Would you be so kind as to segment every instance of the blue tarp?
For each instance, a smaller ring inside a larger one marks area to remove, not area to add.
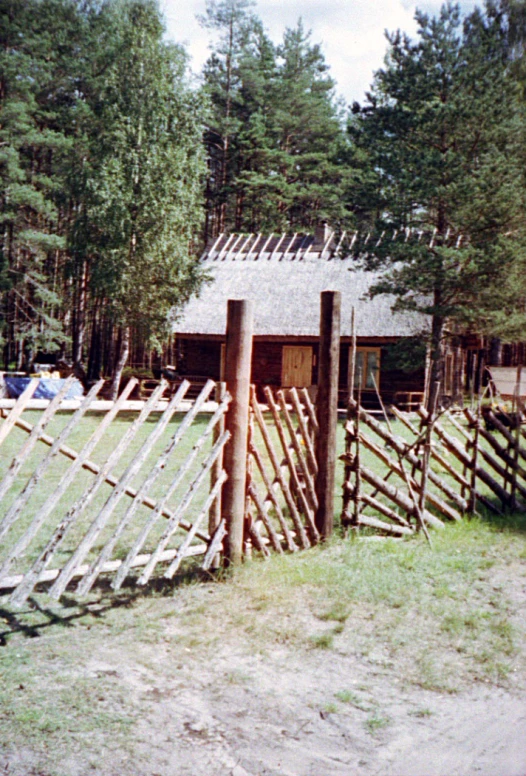
[[[57,394],[65,383],[65,379],[39,378],[39,384],[34,393],[32,398],[39,399],[53,399]],[[9,398],[18,398],[29,384],[32,378],[14,377],[9,377],[4,375],[3,379],[8,393]],[[83,385],[75,378],[65,398],[72,399],[83,396]]]

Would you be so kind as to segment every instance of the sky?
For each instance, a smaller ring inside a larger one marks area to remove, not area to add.
[[[299,17],[303,18],[304,26],[312,31],[312,43],[320,43],[332,76],[337,81],[337,92],[349,104],[356,100],[360,103],[371,84],[374,72],[382,66],[387,44],[384,32],[400,29],[411,36],[415,36],[416,28],[414,16],[416,7],[431,15],[437,15],[442,4],[441,0],[424,0],[418,4],[408,0],[259,0],[254,9],[274,41],[279,43],[286,28],[295,26]],[[168,38],[185,45],[191,57],[192,70],[198,74],[209,53],[210,33],[199,26],[196,15],[204,13],[206,0],[159,0],[165,17]],[[468,13],[478,4],[471,0],[461,0],[460,5],[463,13]]]

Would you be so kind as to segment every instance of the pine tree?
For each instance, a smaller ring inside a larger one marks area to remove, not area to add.
[[[341,221],[345,214],[341,206],[344,168],[340,163],[340,155],[344,147],[340,109],[335,97],[335,83],[328,73],[329,69],[319,46],[312,43],[300,20],[295,28],[286,30],[282,43],[278,50],[280,65],[273,95],[275,116],[273,129],[276,135],[273,158],[273,177],[269,184],[276,201],[276,217],[295,230],[313,228],[319,220],[328,220],[335,224]]]
[[[207,0],[205,14],[199,18],[203,27],[219,34],[219,39],[214,51],[204,68],[205,90],[211,101],[210,129],[206,138],[209,151],[210,169],[207,191],[205,240],[210,235],[217,234],[225,230],[228,217],[228,211],[235,178],[233,158],[236,154],[232,147],[241,125],[237,110],[240,90],[240,59],[246,51],[255,20],[250,10],[254,5],[253,0]]]
[[[248,12],[248,6],[233,0],[225,0],[220,4],[224,14],[213,16],[214,28],[222,31],[221,41],[205,67],[205,87],[211,101],[210,131],[208,135],[209,167],[207,237],[228,229],[256,232],[293,228],[299,230],[312,229],[318,220],[327,219],[336,224],[345,216],[342,193],[347,167],[342,163],[346,142],[342,127],[340,108],[334,96],[334,84],[319,46],[312,44],[300,21],[295,29],[286,31],[281,46],[274,47],[258,18]]]
[[[480,331],[494,327],[503,305],[517,307],[517,294],[509,282],[523,272],[522,234],[524,190],[515,152],[521,124],[512,80],[508,72],[502,26],[497,19],[474,12],[462,24],[457,6],[445,5],[436,19],[417,12],[418,40],[414,43],[400,33],[392,34],[385,67],[376,74],[373,90],[362,108],[355,106],[350,129],[356,149],[369,173],[363,175],[366,184],[359,207],[367,211],[366,197],[373,193],[370,210],[378,236],[386,233],[389,239],[373,239],[357,247],[369,268],[384,269],[383,278],[372,291],[396,294],[398,308],[422,311],[431,317],[432,386],[442,380],[442,347],[446,324],[458,323]],[[423,234],[420,239],[391,239],[394,235]]]
[[[14,361],[18,368],[31,362],[38,349],[57,350],[66,340],[60,309],[61,291],[59,275],[62,265],[65,243],[57,194],[63,187],[64,163],[71,149],[71,141],[65,126],[65,118],[75,104],[74,90],[67,74],[68,64],[77,39],[75,32],[76,12],[73,4],[54,0],[26,0],[16,1],[6,0],[0,10],[1,45],[0,50],[0,263],[2,282],[0,286],[1,322],[0,335],[4,342],[4,364],[6,368]]]
[[[92,378],[102,370],[111,373],[125,362],[130,336],[152,348],[167,339],[176,309],[200,283],[192,247],[201,224],[204,169],[202,103],[186,82],[186,60],[183,50],[163,41],[164,28],[156,0],[5,0],[0,7],[1,50],[0,56],[0,335],[5,339],[4,358],[6,365],[29,363],[39,348],[71,356],[79,370],[87,354]]]

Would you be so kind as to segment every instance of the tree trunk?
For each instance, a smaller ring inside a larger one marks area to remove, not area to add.
[[[73,314],[73,335],[72,358],[74,365],[80,368],[83,358],[83,352],[85,336],[85,325],[87,270],[86,262],[84,262],[75,295],[76,301],[75,308]]]
[[[429,390],[427,400],[427,410],[430,414],[434,407],[439,406],[440,398],[440,394],[437,398],[437,402],[435,405],[435,396],[437,392],[442,393],[443,383],[443,355],[442,342],[444,325],[445,321],[443,316],[435,314],[432,317],[431,348],[430,349],[430,371]],[[435,309],[440,309],[442,300],[440,291],[434,291],[434,305]]]
[[[119,357],[115,369],[112,382],[110,398],[111,401],[116,401],[119,391],[119,389],[122,372],[128,360],[130,343],[130,328],[126,325],[122,330]]]
[[[493,366],[498,366],[502,365],[502,341],[498,338],[494,337],[490,339],[489,348],[489,352],[488,354],[489,364]]]

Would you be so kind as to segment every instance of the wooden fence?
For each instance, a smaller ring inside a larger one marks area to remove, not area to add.
[[[252,309],[244,299],[228,302],[225,384],[208,381],[193,402],[186,402],[191,386],[185,379],[171,398],[163,400],[168,384],[163,381],[130,417],[127,401],[138,382],[132,379],[103,414],[93,412],[103,381],[98,382],[73,412],[62,412],[70,381],[42,412],[29,410],[38,380],[34,380],[9,410],[0,410],[0,589],[9,590],[11,603],[21,606],[41,582],[57,600],[73,584],[78,595],[86,595],[103,573],[117,591],[131,574],[139,585],[146,585],[154,575],[172,579],[184,559],[197,558],[205,570],[219,566],[221,553],[226,564],[236,563],[254,550],[264,555],[308,549],[332,532],[336,443],[339,330],[339,294],[322,292],[318,396],[315,408],[306,389],[264,390],[265,405],[259,405],[250,378],[252,339]],[[395,433],[388,418],[379,421],[350,398],[345,425],[343,525],[403,537],[443,525],[445,520],[456,521],[482,507],[493,512],[526,509],[526,433],[516,417],[477,407],[456,415],[449,411],[430,418],[422,407],[417,417],[393,410],[399,425]]]
[[[22,605],[40,582],[53,582],[48,592],[58,600],[72,580],[78,579],[76,590],[81,596],[87,594],[101,573],[112,573],[112,588],[118,590],[132,569],[142,568],[137,583],[144,586],[160,568],[164,577],[172,578],[184,558],[203,555],[202,565],[209,568],[224,536],[224,523],[208,524],[208,516],[226,478],[225,470],[217,465],[230,433],[225,430],[218,434],[231,399],[226,393],[205,421],[198,415],[216,385],[210,380],[185,414],[179,411],[191,384],[184,381],[170,401],[159,404],[168,383],[162,382],[134,418],[118,418],[137,382],[132,378],[111,409],[102,416],[89,415],[90,407],[102,387],[102,380],[93,387],[74,414],[57,413],[69,382],[32,424],[23,413],[38,382],[34,379],[9,412],[3,411],[0,438],[4,461],[11,460],[0,479],[0,589],[13,589],[10,600],[14,605]],[[72,440],[91,423],[92,434],[77,449]],[[215,469],[211,487],[209,474]]]
[[[458,521],[466,514],[474,514],[479,506],[493,513],[500,513],[504,510],[524,511],[526,507],[526,433],[517,418],[488,408],[464,409],[462,413],[443,412],[431,419],[421,406],[416,417],[391,408],[404,433],[395,434],[388,418],[380,421],[370,415],[352,398],[349,403],[346,424],[346,447],[342,459],[345,465],[342,522],[345,526],[366,527],[387,535],[400,536],[410,535],[421,529],[427,534],[428,526],[441,527],[445,521]]]
[[[315,521],[318,502],[315,485],[317,466],[315,450],[315,439],[318,428],[315,410],[306,390],[272,391],[268,386],[265,390],[266,411],[258,404],[254,387],[251,392],[247,471],[247,494],[245,524],[245,537],[246,551],[250,552],[250,544],[267,556],[270,549],[279,553],[307,548],[318,542],[320,537]]]
[[[161,401],[168,385],[164,380],[135,410],[132,418],[124,412],[138,381],[132,378],[117,399],[101,414],[92,412],[104,381],[96,383],[72,414],[62,411],[70,380],[42,412],[32,410],[31,399],[39,380],[33,380],[12,407],[1,410],[0,439],[5,466],[0,465],[0,590],[11,590],[10,603],[21,606],[41,582],[56,600],[75,582],[75,593],[86,596],[101,574],[110,575],[112,588],[117,591],[135,568],[136,583],[143,586],[156,574],[172,579],[184,558],[203,556],[203,568],[217,567],[220,551],[227,564],[239,562],[253,547],[264,554],[308,548],[331,531],[335,448],[331,442],[336,430],[337,373],[334,369],[340,296],[334,292],[322,293],[322,327],[319,359],[328,365],[319,388],[320,402],[316,411],[306,391],[265,391],[266,408],[259,407],[250,379],[252,339],[252,309],[246,300],[231,300],[228,307],[225,385],[209,380],[185,413],[181,408],[192,387],[185,379],[171,399]],[[215,388],[217,402],[206,419],[200,414]]]

